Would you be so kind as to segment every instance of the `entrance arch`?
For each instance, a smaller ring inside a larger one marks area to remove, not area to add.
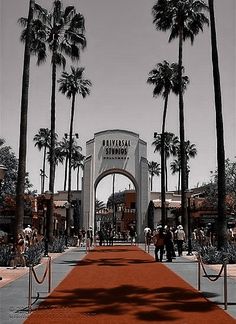
[[[130,131],[117,129],[118,130],[106,130],[94,134],[94,138],[86,143],[86,157],[84,165],[83,194],[83,213],[82,226],[86,228],[94,225],[95,211],[95,192],[99,181],[107,175],[115,173],[119,173],[124,175],[130,179],[133,183],[136,191],[137,209],[136,213],[137,217],[137,232],[139,240],[143,239],[143,230],[147,223],[147,211],[149,198],[148,179],[147,145],[147,143],[140,139],[138,134]]]

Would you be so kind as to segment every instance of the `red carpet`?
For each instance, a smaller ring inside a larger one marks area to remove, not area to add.
[[[208,301],[197,291],[161,263],[154,262],[153,258],[135,246],[115,246],[111,247],[99,247],[89,253],[70,273],[41,305],[39,309],[35,310],[25,322],[26,324],[49,323],[76,323],[117,324],[156,323],[201,324],[205,323],[214,324],[226,324],[235,323],[236,321],[220,308]]]

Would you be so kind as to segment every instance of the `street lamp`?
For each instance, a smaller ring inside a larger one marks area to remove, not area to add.
[[[44,256],[47,257],[48,257],[48,252],[49,234],[50,219],[49,215],[50,209],[50,204],[52,196],[52,193],[50,191],[46,191],[44,197],[45,197],[46,205],[44,208],[44,228],[44,237],[45,247]]]
[[[192,191],[188,191],[186,192],[187,202],[187,227],[188,231],[187,235],[188,239],[188,251],[187,255],[192,255],[192,235],[191,218],[191,195]]]
[[[70,221],[71,213],[71,203],[67,201],[64,205],[64,206],[66,209],[66,222],[65,235],[66,233],[65,238],[65,244],[67,248],[68,245],[68,237],[70,233],[69,232]]]
[[[72,199],[71,188],[71,178],[72,160],[72,138],[75,137],[78,139],[79,137],[78,133],[73,134],[71,133],[70,132],[69,139],[69,150],[68,155],[69,165],[68,184],[68,199],[67,197],[68,203],[69,205],[67,206],[66,213],[66,242],[68,238],[69,237],[71,233],[70,234],[71,216],[71,203]],[[67,140],[68,135],[66,132],[64,135]],[[66,245],[67,247],[67,244]]]

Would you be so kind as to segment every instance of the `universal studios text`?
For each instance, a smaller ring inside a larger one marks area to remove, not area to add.
[[[120,139],[113,139],[109,140],[104,140],[102,141],[102,145],[105,149],[105,154],[110,155],[127,155],[128,151],[128,146],[129,148],[131,144],[130,140]]]

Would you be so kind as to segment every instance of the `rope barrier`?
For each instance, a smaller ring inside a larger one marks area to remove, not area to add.
[[[204,273],[208,280],[209,279],[211,281],[215,281],[219,279],[220,278],[224,268],[224,264],[222,264],[222,266],[220,270],[218,275],[208,275],[205,269],[204,264],[200,256],[200,262]],[[212,279],[213,278],[215,279]]]
[[[227,303],[228,305],[227,298],[227,259],[224,259],[222,266],[218,274],[216,275],[211,275],[207,274],[204,264],[200,255],[198,254],[197,253],[198,267],[198,289],[200,292],[200,286],[201,270],[201,266],[207,279],[213,282],[214,282],[220,278],[223,271],[224,269],[224,285],[223,283],[224,289],[224,309],[227,310]]]
[[[39,280],[35,271],[33,267],[32,269],[32,272],[36,281],[38,284],[42,284],[43,283],[45,279],[49,268],[49,267],[47,263],[45,271],[41,280]]]
[[[43,283],[45,279],[47,274],[48,274],[48,294],[51,290],[51,258],[52,257],[48,256],[48,262],[47,262],[45,270],[41,280],[38,277],[36,272],[35,271],[33,266],[31,264],[29,267],[29,276],[28,295],[28,311],[30,314],[32,307],[32,293],[33,281],[33,277],[38,284],[42,284]]]

